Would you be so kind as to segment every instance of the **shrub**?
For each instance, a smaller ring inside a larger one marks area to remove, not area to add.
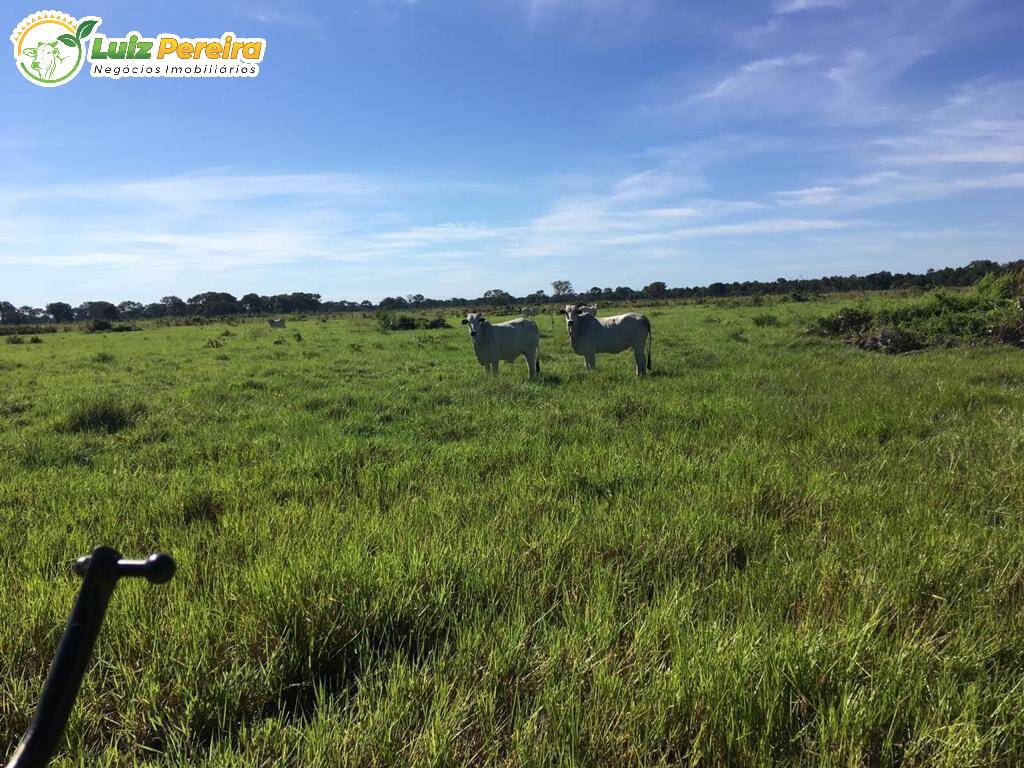
[[[19,324],[17,325],[0,325],[0,336],[19,335],[27,335],[32,334],[39,335],[58,332],[59,328],[53,325],[29,325]]]
[[[832,314],[817,319],[817,331],[823,335],[847,335],[853,333],[861,333],[867,331],[870,327],[874,318],[870,311],[862,307],[844,307]]]
[[[432,319],[419,318],[405,315],[396,315],[390,312],[381,311],[376,314],[378,329],[382,331],[399,331],[423,329],[439,329],[451,327],[443,316],[439,315]]]
[[[923,340],[912,332],[896,329],[885,329],[877,336],[866,336],[857,340],[857,345],[864,349],[869,349],[881,351],[892,354],[899,354],[922,349],[926,346]]]
[[[979,284],[976,290],[956,292],[945,290],[932,291],[915,300],[879,304],[873,311],[864,306],[844,307],[832,314],[818,319],[813,330],[823,335],[841,335],[865,349],[877,349],[896,353],[911,351],[930,345],[989,340],[1015,344],[1024,343],[1024,297],[1008,297],[1015,290],[1021,275],[1010,274],[996,277],[988,277]]]
[[[19,335],[10,335],[6,337],[6,343],[14,345],[20,344],[24,344],[24,339]]]
[[[88,333],[101,332],[128,332],[140,330],[138,327],[130,324],[122,324],[116,325],[106,320],[100,319],[94,319],[85,324],[84,331]]]
[[[222,347],[222,342],[215,338],[211,338],[206,341],[205,347],[210,348],[214,348],[214,349]]]
[[[1024,271],[1019,272],[1007,272],[1002,274],[988,273],[976,284],[975,289],[978,296],[991,301],[999,302],[1024,296]]]
[[[779,322],[777,316],[767,313],[757,315],[753,318],[753,322],[756,327],[760,327],[777,326]]]
[[[116,359],[114,355],[108,352],[101,352],[94,355],[91,359],[92,362],[100,364],[107,364],[112,363]]]
[[[75,432],[101,432],[114,433],[131,426],[144,411],[144,406],[138,403],[123,403],[111,395],[106,395],[84,402],[73,408],[62,424],[64,431]]]
[[[42,339],[42,338],[36,335],[34,335],[30,337],[29,342],[31,344],[41,344],[43,340]]]

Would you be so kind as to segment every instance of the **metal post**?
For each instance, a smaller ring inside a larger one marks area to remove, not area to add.
[[[62,735],[72,709],[108,605],[119,577],[143,577],[155,584],[165,583],[174,576],[175,561],[167,554],[155,554],[143,561],[122,560],[120,554],[111,547],[96,547],[90,556],[80,558],[75,565],[76,572],[83,577],[83,582],[44,685],[37,709],[30,726],[7,768],[42,768],[48,764]]]

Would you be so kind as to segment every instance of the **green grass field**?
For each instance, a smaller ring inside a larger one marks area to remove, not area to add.
[[[0,757],[9,756],[27,724],[78,585],[70,562],[104,542],[133,557],[165,549],[179,561],[178,576],[165,587],[125,582],[116,594],[57,764],[86,766],[663,765],[948,766],[1019,765],[1024,758],[1024,358],[1018,348],[988,344],[884,356],[803,332],[837,302],[750,307],[691,305],[652,308],[654,375],[638,380],[629,354],[600,357],[592,375],[569,350],[563,322],[541,316],[543,379],[529,383],[521,360],[492,380],[476,362],[465,329],[381,333],[372,318],[293,321],[281,332],[261,322],[150,329],[128,334],[46,334],[42,344],[0,345]]]

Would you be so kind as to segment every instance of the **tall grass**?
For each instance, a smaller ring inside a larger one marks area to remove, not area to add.
[[[563,327],[541,322],[542,378],[529,383],[522,361],[490,379],[476,363],[464,328],[381,333],[374,317],[289,323],[303,338],[239,332],[209,349],[210,326],[149,329],[118,336],[58,334],[41,347],[0,345],[0,563],[0,754],[9,754],[27,723],[77,586],[68,566],[99,542],[136,556],[164,548],[179,559],[178,577],[163,588],[125,583],[116,594],[60,758],[61,766],[409,765],[1016,765],[1024,751],[1023,519],[1024,383],[1019,350],[1006,346],[939,348],[909,357],[883,357],[802,332],[837,304],[806,302],[774,305],[771,324],[758,307],[682,306],[657,309],[653,376],[637,380],[627,355],[600,358],[593,374],[569,351]]]

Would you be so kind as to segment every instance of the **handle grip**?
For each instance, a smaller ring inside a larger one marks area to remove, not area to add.
[[[144,578],[153,584],[162,584],[171,580],[176,570],[176,564],[172,557],[164,553],[156,553],[143,560],[116,559],[114,566],[114,574],[115,578],[130,577]],[[75,572],[82,577],[86,575],[93,560],[93,555],[77,558],[74,567]]]
[[[48,764],[67,723],[111,597],[119,579],[123,577],[142,577],[155,584],[165,583],[173,577],[176,568],[174,560],[167,554],[157,553],[144,560],[125,560],[111,547],[96,547],[91,555],[77,559],[74,568],[83,581],[45,682],[33,720],[7,768],[42,768]]]

